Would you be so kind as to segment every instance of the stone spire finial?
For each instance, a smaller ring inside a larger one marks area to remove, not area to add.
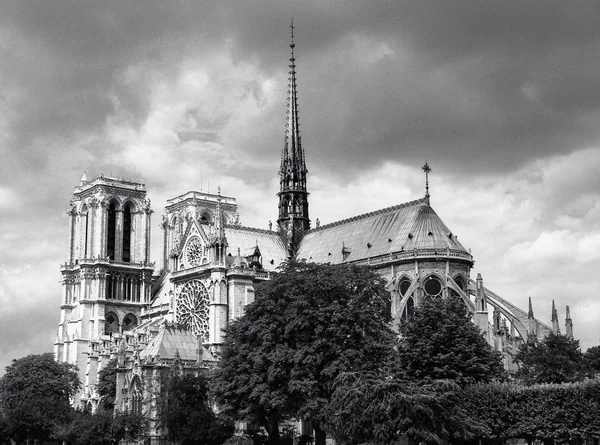
[[[532,301],[530,296],[529,298],[529,302],[528,317],[529,319],[533,319],[534,317],[534,315],[532,305]]]
[[[559,325],[558,316],[554,300],[552,300],[552,314],[551,312],[552,330],[555,335],[556,335],[560,334],[560,330]]]
[[[573,339],[573,323],[570,314],[570,309],[568,305],[566,307],[566,318],[565,322],[566,330],[566,336],[571,339]]]

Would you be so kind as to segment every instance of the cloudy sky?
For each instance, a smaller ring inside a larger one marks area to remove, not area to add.
[[[243,225],[267,228],[276,215],[277,169],[284,136],[290,17],[294,17],[301,131],[309,170],[311,217],[325,223],[421,197],[425,189],[421,167],[426,159],[433,169],[431,180],[432,206],[475,257],[474,274],[481,272],[488,287],[523,308],[531,295],[536,316],[549,324],[552,298],[556,300],[563,329],[565,305],[570,304],[575,333],[584,348],[600,343],[600,31],[600,10],[597,1],[357,1],[153,1],[3,0],[0,11],[0,375],[10,359],[52,350],[60,313],[61,290],[59,264],[67,259],[68,201],[84,170],[90,178],[102,173],[145,182],[154,208],[153,257],[160,259],[160,219],[167,198],[192,190],[215,190],[220,184],[224,195],[237,197]]]

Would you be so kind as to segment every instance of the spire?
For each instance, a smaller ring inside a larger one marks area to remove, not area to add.
[[[431,169],[427,161],[426,162],[422,168],[422,169],[425,173],[426,183],[426,191],[425,196],[428,206],[430,203],[429,182],[429,174],[431,171]]]
[[[571,339],[573,339],[573,323],[570,314],[570,309],[568,305],[566,307],[566,318],[565,322],[566,330],[566,336]]]
[[[556,335],[560,334],[560,330],[559,325],[558,316],[554,300],[552,300],[552,314],[551,312],[552,330],[555,335]]]
[[[308,209],[307,174],[304,152],[302,147],[299,126],[299,121],[296,76],[294,30],[293,19],[290,26],[291,32],[290,48],[291,50],[287,105],[287,119],[284,144],[282,152],[280,168],[279,216],[277,221],[280,233],[285,243],[290,256],[294,256],[305,231],[311,228]]]
[[[529,303],[528,318],[530,319],[534,318],[533,310],[532,305],[531,297],[529,297]]]
[[[220,240],[224,238],[225,234],[224,233],[224,229],[222,219],[221,196],[221,189],[218,185],[217,201],[216,210],[215,225],[215,229],[216,235]]]

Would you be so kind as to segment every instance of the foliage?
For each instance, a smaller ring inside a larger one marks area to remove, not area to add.
[[[581,442],[591,437],[600,435],[600,381],[591,381],[583,383],[525,386],[498,383],[474,385],[463,389],[459,398],[462,409],[474,421],[484,426],[484,433],[477,438],[484,443],[501,443],[511,438],[524,438],[531,442],[535,440],[551,443],[555,440],[559,442],[574,440]]]
[[[116,396],[117,358],[113,358],[106,365],[102,367],[99,373],[96,389],[101,397],[101,404],[103,409],[111,411],[114,409],[114,404]]]
[[[591,372],[596,374],[600,374],[600,346],[593,346],[587,350],[584,354],[584,360],[588,368]]]
[[[414,443],[434,443],[438,444],[458,436],[462,439],[474,437],[484,431],[481,426],[472,422],[462,408],[457,397],[460,388],[457,383],[450,381],[435,381],[422,385],[372,373],[353,373],[340,376],[330,406],[329,427],[339,442],[351,444],[367,443],[386,444],[400,440],[400,436],[407,435]]]
[[[208,387],[208,381],[205,375],[180,375],[176,369],[172,369],[164,383],[165,390],[159,401],[159,423],[161,427],[166,428],[168,440],[187,445],[206,444],[220,444],[233,434],[233,427],[215,414],[209,399]]]
[[[403,320],[400,325],[401,338],[398,352],[399,362],[399,374],[402,379],[423,382],[448,379],[463,385],[478,382],[485,382],[505,378],[506,374],[501,361],[501,353],[493,351],[482,335],[478,327],[471,322],[466,307],[459,298],[439,299],[424,298],[419,306],[415,307],[414,315],[407,320]]]
[[[311,421],[315,431],[317,444],[324,442],[323,428],[326,408],[334,390],[334,381],[341,373],[380,369],[393,352],[395,337],[390,327],[389,298],[382,278],[365,268],[349,265],[324,265],[290,262],[272,279],[257,287],[255,301],[247,306],[243,317],[231,323],[227,331],[222,357],[215,377],[215,392],[220,408],[233,418],[250,420],[264,426],[273,441],[279,438],[278,422],[287,418],[301,418]]]
[[[95,414],[76,410],[73,414],[70,422],[56,428],[53,436],[64,443],[71,444],[100,445],[109,445],[116,444],[123,440],[130,442],[139,440],[144,437],[147,427],[147,422],[145,418],[139,415],[128,413],[114,412],[107,410],[100,410]]]
[[[560,383],[582,381],[589,373],[583,355],[580,350],[578,341],[563,335],[551,333],[540,342],[530,341],[522,344],[514,360],[519,364],[519,369],[516,375],[524,384],[529,385],[539,383]]]
[[[6,367],[6,372],[0,380],[0,409],[3,413],[5,418],[7,433],[18,442],[29,438],[41,441],[47,439],[56,425],[66,422],[71,414],[70,398],[74,396],[80,385],[76,370],[73,365],[55,362],[52,352],[39,355],[30,355],[20,359],[14,360],[12,364]]]

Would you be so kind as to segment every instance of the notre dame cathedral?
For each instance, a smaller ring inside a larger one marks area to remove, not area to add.
[[[301,141],[298,122],[294,44],[292,40],[291,48],[287,127],[279,172],[280,184],[277,224],[268,230],[241,226],[235,198],[223,195],[189,191],[169,200],[160,223],[163,233],[163,270],[155,270],[150,254],[151,207],[144,184],[103,176],[90,180],[84,175],[73,193],[69,211],[69,249],[66,261],[61,267],[63,289],[58,334],[54,345],[56,360],[78,365],[83,386],[75,403],[95,408],[99,402],[96,386],[98,373],[109,360],[118,358],[116,409],[152,413],[151,386],[161,370],[177,361],[184,367],[211,367],[217,359],[227,324],[243,314],[245,306],[253,301],[256,286],[268,278],[282,262],[291,257],[319,263],[350,263],[366,265],[386,278],[392,299],[391,311],[396,320],[409,316],[424,295],[435,298],[460,298],[472,314],[473,320],[493,347],[503,352],[506,369],[514,369],[513,356],[521,343],[529,337],[542,338],[552,331],[559,332],[557,313],[553,306],[551,327],[534,318],[532,307],[522,310],[484,286],[481,275],[473,276],[474,258],[431,207],[428,183],[424,197],[325,225],[311,226],[305,154]],[[572,337],[572,323],[567,306],[566,334]],[[430,170],[427,163],[423,168],[427,177]]]

